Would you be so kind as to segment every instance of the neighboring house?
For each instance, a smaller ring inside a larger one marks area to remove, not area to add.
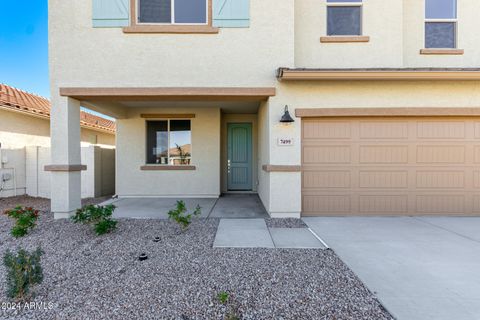
[[[396,214],[472,214],[480,212],[480,68],[478,1],[432,0],[316,0],[49,0],[49,17],[51,85],[53,106],[53,164],[65,170],[53,173],[52,186],[58,191],[51,200],[57,218],[67,216],[80,205],[80,168],[78,123],[80,104],[118,119],[116,192],[121,197],[217,197],[225,191],[257,192],[272,217],[298,217],[303,215]],[[188,160],[181,161],[175,150],[176,145],[189,145]],[[287,104],[294,123],[280,122]]]
[[[51,107],[48,99],[2,84],[0,84],[0,141],[2,148],[19,148],[27,146],[33,146],[50,147],[50,119]],[[81,142],[82,146],[87,146],[92,144],[113,147],[115,146],[115,122],[83,111],[80,113],[81,137]]]
[[[25,194],[35,196],[50,197],[50,191],[49,174],[45,173],[40,163],[50,162],[50,103],[47,99],[0,83],[0,197]],[[105,193],[114,194],[114,172],[115,122],[98,116],[81,111],[79,123],[80,140],[77,147],[82,146],[83,160],[93,162],[96,156],[98,165],[96,169],[84,173],[82,195],[86,197]],[[102,165],[98,162],[104,154]],[[94,177],[89,174],[97,175],[96,182]],[[107,176],[100,179],[102,173]]]

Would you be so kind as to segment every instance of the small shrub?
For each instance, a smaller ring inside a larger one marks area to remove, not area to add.
[[[11,298],[22,299],[26,298],[29,293],[32,286],[36,284],[40,284],[43,280],[43,273],[41,265],[41,258],[43,251],[38,247],[34,252],[30,253],[23,249],[18,250],[17,255],[9,251],[9,250],[4,254],[3,261],[7,271],[6,286],[6,295]]]
[[[222,291],[217,294],[217,298],[220,303],[225,305],[228,302],[229,298],[229,293],[224,291]]]
[[[176,208],[177,209],[171,210],[168,213],[169,219],[175,220],[174,221],[181,227],[182,231],[184,231],[188,228],[191,223],[192,219],[193,216],[197,216],[201,214],[201,208],[198,204],[196,208],[192,213],[188,214],[186,206],[184,201],[177,201]]]
[[[11,235],[16,238],[22,237],[28,234],[29,231],[35,227],[39,215],[39,211],[29,207],[18,206],[13,209],[5,211],[5,214],[12,218],[16,219],[16,224],[11,230]]]
[[[225,320],[239,320],[241,319],[239,315],[238,316],[238,311],[236,310],[232,310],[225,316]]]
[[[241,319],[241,315],[240,310],[238,303],[234,297],[232,298],[229,292],[222,291],[217,294],[217,298],[218,302],[226,306],[227,310],[225,315],[224,320],[239,320]]]
[[[116,229],[117,221],[111,218],[114,211],[116,207],[114,205],[100,206],[93,205],[89,205],[77,210],[75,215],[71,218],[74,223],[78,223],[89,224],[94,226],[94,230],[97,235],[102,235],[111,232]]]

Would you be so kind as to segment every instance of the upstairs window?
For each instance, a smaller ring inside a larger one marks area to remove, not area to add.
[[[456,48],[457,46],[457,0],[426,0],[425,40],[425,48],[437,48],[441,49]]]
[[[327,0],[327,36],[358,36],[362,35],[362,0]]]
[[[208,23],[208,0],[137,0],[138,24],[186,24],[190,25],[195,24],[199,24],[203,25]]]

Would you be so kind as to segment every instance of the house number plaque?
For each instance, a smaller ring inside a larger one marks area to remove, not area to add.
[[[294,143],[293,138],[278,138],[278,142],[277,142],[279,146],[293,146]]]

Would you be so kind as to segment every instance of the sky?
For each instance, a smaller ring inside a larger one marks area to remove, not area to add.
[[[17,88],[49,98],[48,49],[48,0],[17,0],[11,1],[5,0],[1,0],[0,19],[0,82]]]
[[[48,0],[16,0],[12,1],[4,0],[0,0],[0,82],[13,87],[48,98],[50,98],[48,59]],[[111,119],[113,119],[92,111],[82,108],[82,110]]]

